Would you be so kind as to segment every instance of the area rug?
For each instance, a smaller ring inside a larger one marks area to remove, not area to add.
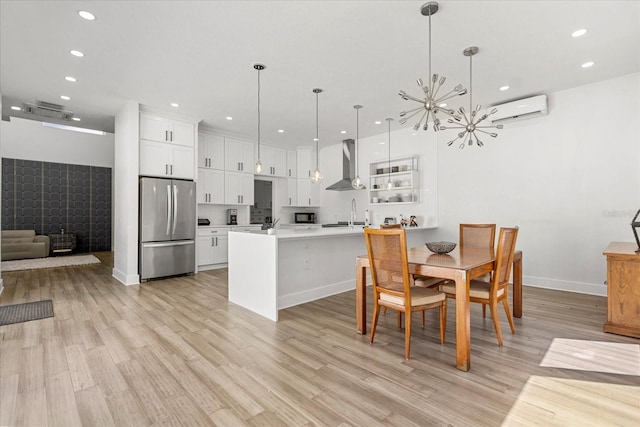
[[[100,260],[93,255],[76,255],[68,256],[52,257],[33,259],[2,261],[1,268],[3,272],[36,269],[61,267],[82,265],[99,264]]]
[[[10,305],[4,306],[0,306],[0,326],[36,320],[42,319],[54,316],[52,300],[43,300],[34,302]]]

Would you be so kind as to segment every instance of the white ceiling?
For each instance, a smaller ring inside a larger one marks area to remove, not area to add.
[[[257,130],[257,73],[251,65],[259,61],[268,67],[261,73],[261,141],[283,146],[312,145],[315,134],[315,86],[324,89],[320,97],[320,145],[334,144],[347,137],[355,137],[356,119],[353,104],[360,104],[360,137],[386,132],[385,117],[397,118],[400,111],[418,106],[396,95],[401,88],[418,97],[417,77],[426,79],[428,59],[428,19],[419,12],[425,1],[0,1],[1,28],[0,92],[3,96],[3,115],[11,114],[10,106],[40,100],[63,104],[82,119],[81,125],[113,131],[113,117],[128,100],[204,120],[202,125],[227,133],[255,138]],[[486,106],[536,94],[548,93],[640,71],[640,1],[441,1],[432,21],[432,71],[447,76],[446,90],[460,83],[469,86],[469,60],[461,52],[471,45],[481,49],[473,60],[473,100]],[[94,22],[82,20],[76,11],[87,10],[98,16]],[[450,106],[469,105],[469,96],[458,97]],[[589,32],[576,40],[570,34],[581,27]],[[71,48],[85,52],[83,59],[69,55]],[[579,66],[588,60],[596,64],[587,70]],[[76,84],[64,81],[67,74],[78,78]],[[501,93],[498,88],[508,84],[512,89]],[[72,96],[71,102],[60,100],[60,95]],[[181,104],[177,109],[168,106],[172,101]]]

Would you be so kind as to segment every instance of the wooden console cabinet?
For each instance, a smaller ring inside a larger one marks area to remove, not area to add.
[[[607,290],[608,304],[607,321],[603,327],[603,331],[617,334],[640,338],[640,254],[635,252],[637,248],[636,243],[611,242],[603,253],[607,258]]]

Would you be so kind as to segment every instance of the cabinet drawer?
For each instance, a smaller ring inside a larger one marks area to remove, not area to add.
[[[198,230],[198,237],[217,236],[227,236],[228,232],[231,229],[228,227],[199,227]]]

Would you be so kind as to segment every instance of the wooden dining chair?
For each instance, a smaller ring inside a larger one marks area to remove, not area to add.
[[[494,251],[496,224],[465,224],[461,223],[459,226],[459,247],[467,247],[490,248]],[[491,272],[475,278],[487,282],[491,282]],[[486,318],[486,304],[482,304],[482,314],[483,318]]]
[[[401,224],[380,224],[380,229],[400,229],[402,228]]]
[[[501,228],[500,230],[495,260],[495,267],[490,282],[474,279],[470,281],[470,301],[489,305],[499,346],[503,345],[501,330],[497,307],[498,303],[502,301],[507,317],[512,334],[515,333],[515,329],[508,301],[509,281],[518,231],[518,227],[511,228]],[[455,284],[448,283],[442,286],[442,290],[446,293],[448,298],[455,298]]]
[[[397,311],[400,315],[404,314],[405,340],[405,358],[409,360],[412,317],[412,312],[421,312],[422,327],[425,323],[425,310],[433,308],[440,308],[440,343],[445,344],[446,316],[446,294],[436,289],[411,286],[407,252],[406,231],[402,229],[376,229],[368,228],[364,229],[365,239],[370,265],[371,278],[374,297],[374,308],[370,339],[371,344],[373,342],[381,306]],[[386,279],[393,276],[403,277],[401,282]]]

